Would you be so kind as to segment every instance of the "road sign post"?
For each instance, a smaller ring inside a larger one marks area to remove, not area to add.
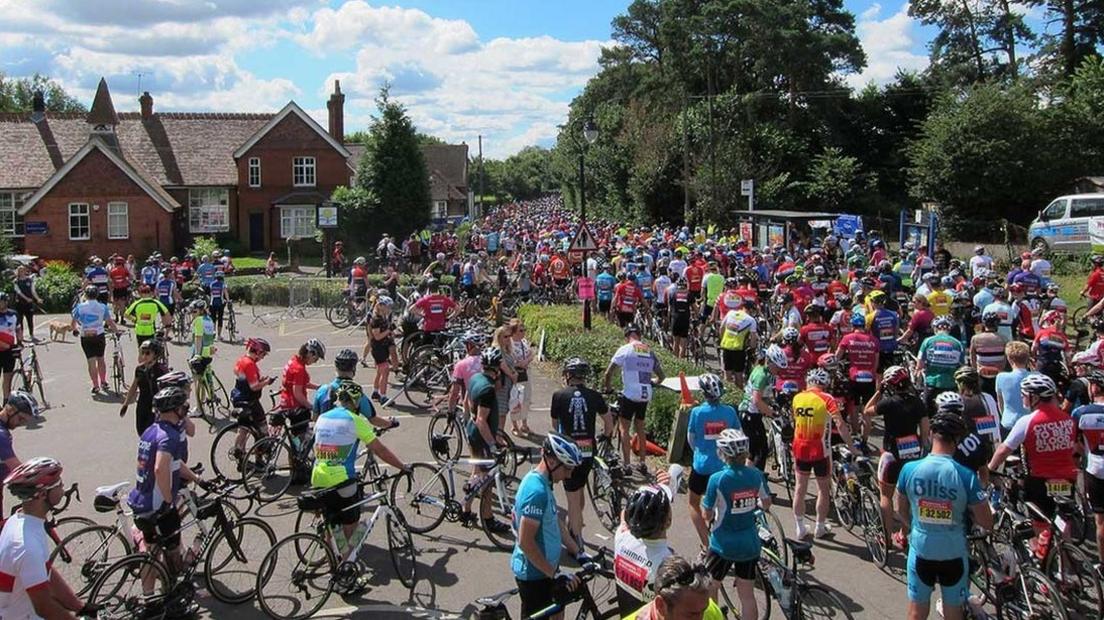
[[[754,211],[754,179],[745,179],[741,181],[741,196],[747,196],[748,200],[748,211],[750,212]]]

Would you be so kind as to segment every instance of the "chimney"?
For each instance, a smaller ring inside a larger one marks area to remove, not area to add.
[[[345,96],[340,89],[340,84],[339,80],[335,80],[335,87],[333,92],[327,103],[328,108],[329,130],[330,135],[339,143],[344,144],[344,127],[343,108]]]
[[[141,110],[141,116],[143,120],[147,120],[151,118],[153,114],[153,99],[149,92],[145,91],[139,99]]]
[[[46,111],[44,94],[42,90],[37,90],[33,93],[32,106],[32,113],[31,117],[33,122],[37,123],[44,119]]]

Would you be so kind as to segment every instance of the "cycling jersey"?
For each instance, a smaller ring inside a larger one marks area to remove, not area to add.
[[[945,316],[949,314],[953,301],[953,295],[949,292],[945,290],[938,290],[930,293],[927,297],[931,310],[935,316]]]
[[[917,461],[910,462],[904,465],[897,483],[897,490],[909,500],[911,523],[909,541],[910,551],[927,560],[948,560],[966,557],[967,552],[966,527],[968,508],[984,501],[987,497],[981,488],[976,474],[955,461],[948,455],[934,454]]]
[[[721,470],[725,464],[716,454],[716,440],[724,429],[741,429],[741,423],[734,408],[729,404],[704,402],[691,410],[687,428],[688,443],[693,450],[692,470],[701,475],[707,476]]]
[[[605,415],[609,410],[601,394],[585,386],[569,386],[555,392],[552,396],[550,411],[555,431],[572,439],[580,449],[584,458],[591,458],[594,454],[596,430],[596,419],[598,415]]]
[[[918,356],[924,363],[924,380],[926,386],[941,389],[955,389],[954,373],[963,363],[964,353],[962,345],[958,339],[946,334],[937,334],[924,340],[919,350]]]
[[[622,526],[615,532],[614,547],[614,572],[618,590],[618,602],[621,615],[625,616],[649,601],[655,598],[655,576],[661,562],[674,553],[666,539],[640,539],[633,536],[627,527]]]
[[[762,399],[769,402],[772,396],[774,379],[771,375],[766,365],[756,365],[751,372],[744,389],[744,393],[740,405],[741,411],[746,411],[751,414],[762,414],[765,412],[760,412],[752,397],[754,391],[759,391]]]
[[[620,313],[631,314],[636,311],[637,304],[640,300],[640,290],[632,281],[627,280],[620,283],[615,287],[614,296],[615,310]]]
[[[87,300],[75,306],[72,312],[72,317],[78,322],[80,332],[82,337],[94,337],[104,334],[106,322],[110,319],[111,312],[107,305],[95,300]]]
[[[143,432],[139,442],[135,485],[128,495],[128,504],[136,515],[147,515],[158,511],[164,503],[175,503],[176,495],[180,488],[180,469],[187,460],[188,454],[187,438],[180,427],[158,419]],[[155,466],[157,457],[161,452],[172,456],[171,473],[171,487],[172,497],[164,498],[156,483]]]
[[[838,413],[838,404],[833,397],[817,389],[809,389],[795,395],[793,399],[794,430],[793,451],[795,460],[805,462],[817,461],[826,458],[829,438],[828,430],[832,415]]]
[[[470,442],[474,442],[481,445],[484,441],[483,437],[476,424],[478,408],[485,407],[490,411],[486,421],[492,433],[499,427],[499,410],[495,383],[485,373],[481,372],[472,376],[467,385],[467,391],[468,399],[474,404],[473,413],[467,424],[467,435]]]
[[[653,287],[653,280],[652,275],[644,271],[639,271],[636,275],[636,283],[644,300],[648,300],[652,299],[654,294]]]
[[[8,309],[0,313],[0,341],[8,345],[8,349],[16,344],[18,334],[22,327],[19,315],[14,310]]]
[[[259,401],[262,391],[253,391],[250,386],[260,381],[260,372],[255,360],[244,354],[235,364],[234,370],[235,378],[235,384],[231,392],[231,401],[236,404],[249,404]]]
[[[112,288],[119,290],[128,288],[130,284],[130,271],[124,266],[119,266],[111,269],[109,273],[109,277]]]
[[[192,355],[197,355],[201,357],[208,358],[212,357],[212,349],[215,339],[216,332],[214,321],[206,314],[195,317],[192,323],[193,344],[192,351]],[[197,351],[194,342],[195,337],[200,339],[200,345]]]
[[[317,416],[338,406],[336,402],[335,394],[342,381],[348,381],[336,378],[330,383],[322,385],[316,390],[312,404],[312,413]],[[362,395],[357,407],[357,413],[366,418],[370,419],[375,417],[376,413],[373,405],[368,395],[362,394]]]
[[[707,273],[703,278],[702,283],[705,299],[711,301],[716,300],[722,292],[724,287],[724,277],[715,272]]]
[[[1082,443],[1086,457],[1084,469],[1087,473],[1097,478],[1104,478],[1104,404],[1091,403],[1075,409],[1072,416],[1077,426],[1077,435]]]
[[[775,391],[781,394],[795,394],[804,389],[807,366],[806,357],[794,355],[793,350],[789,347],[785,347],[788,362],[786,367],[775,369]]]
[[[800,330],[800,339],[804,344],[806,355],[810,357],[813,362],[821,355],[829,351],[831,342],[831,330],[829,326],[822,322],[817,322],[805,325]]]
[[[169,312],[163,303],[156,299],[150,298],[139,298],[130,304],[124,312],[125,316],[133,317],[135,321],[134,333],[138,336],[151,336],[155,334],[159,317]]]
[[[632,613],[623,617],[623,620],[657,620],[659,617],[651,604],[648,604]],[[707,608],[701,617],[702,620],[723,620],[725,615],[715,601],[710,599]]]
[[[1012,331],[1012,326],[1016,318],[1010,305],[1002,301],[995,301],[985,306],[982,310],[982,314],[991,313],[996,314],[999,319],[997,333],[1007,341],[1011,341],[1013,336]]]
[[[343,407],[339,406],[320,415],[314,425],[314,448],[315,462],[311,476],[311,486],[315,488],[331,488],[357,476],[355,468],[359,444],[362,440],[367,446],[377,439],[374,430],[365,417],[354,414]]]
[[[166,277],[161,279],[156,286],[156,292],[159,301],[166,306],[172,306],[175,301],[175,296],[176,282],[171,278]]]
[[[641,341],[633,340],[622,346],[616,351],[611,361],[621,368],[621,376],[623,388],[621,393],[630,400],[638,402],[650,402],[653,393],[651,378],[661,366],[658,359],[648,345]]]
[[[879,341],[879,349],[882,354],[891,354],[896,350],[899,327],[899,317],[895,312],[882,308],[868,316],[867,323],[871,330],[871,334]]]
[[[688,318],[691,310],[692,303],[690,299],[690,295],[688,290],[677,290],[671,294],[670,304],[672,319],[685,317]]]
[[[606,273],[600,273],[595,279],[596,296],[599,301],[607,301],[612,299],[613,295],[613,291],[616,281],[613,275]]]
[[[688,283],[688,287],[691,292],[700,292],[702,288],[703,272],[701,268],[695,265],[690,265],[685,269],[683,274]]]
[[[745,300],[735,291],[731,290],[721,293],[715,300],[713,305],[719,309],[722,317],[729,311],[739,310]]]
[[[86,279],[92,284],[102,293],[108,291],[109,277],[108,271],[102,267],[93,267],[86,272]]]
[[[757,559],[761,551],[761,543],[758,533],[756,513],[759,509],[759,502],[770,498],[764,474],[754,467],[746,465],[729,465],[710,476],[701,504],[703,510],[716,510],[709,538],[710,550],[726,560],[740,562]]]
[[[671,290],[673,286],[670,278],[665,275],[662,275],[654,280],[655,300],[655,304],[667,304],[671,296]]]
[[[874,382],[877,369],[877,357],[879,350],[879,344],[869,333],[858,331],[854,331],[843,336],[837,348],[839,357],[847,364],[848,376],[851,381],[865,383]]]
[[[293,395],[295,386],[303,387],[305,392],[306,387],[311,381],[305,364],[297,355],[293,355],[286,364],[283,373],[279,409],[288,410],[298,409],[300,405]]]
[[[0,618],[16,620],[36,620],[40,618],[36,613],[28,592],[49,587],[50,575],[50,566],[48,562],[52,547],[47,538],[44,520],[20,511],[11,516],[4,524],[0,537]]]
[[[1035,411],[1017,421],[1005,439],[1003,445],[1014,451],[1022,446],[1028,469],[1029,476],[1047,479],[1073,480],[1076,476],[1077,468],[1074,457],[1074,449],[1076,438],[1075,422],[1071,416],[1053,404],[1041,403]]]
[[[561,550],[561,539],[555,497],[550,481],[539,470],[533,469],[526,474],[518,487],[514,509],[513,529],[520,532],[522,519],[531,519],[537,521],[539,525],[535,539],[546,560],[554,567],[558,566]],[[511,557],[511,568],[516,579],[522,581],[546,579],[549,577],[535,567],[522,550],[519,544],[516,544]]]
[[[156,284],[159,276],[159,270],[153,266],[147,266],[142,268],[140,275],[142,283],[152,287]]]
[[[922,448],[919,435],[922,420],[928,417],[927,410],[923,402],[917,396],[910,394],[904,396],[894,394],[883,396],[875,405],[875,415],[882,418],[884,422],[883,449],[891,454],[898,461],[906,461],[918,459],[922,456]]]
[[[213,281],[216,268],[212,263],[204,262],[196,267],[196,275],[199,279],[202,286],[207,287]]]
[[[456,307],[456,303],[451,299],[441,294],[432,294],[421,298],[413,305],[423,313],[423,319],[422,331],[429,333],[434,333],[444,330],[446,326],[449,312]]]
[[[1065,361],[1065,354],[1069,347],[1069,343],[1064,333],[1054,327],[1050,327],[1037,332],[1034,341],[1034,346],[1037,352],[1037,358],[1036,362],[1039,367],[1049,363],[1061,363]]]
[[[728,311],[721,323],[722,332],[721,349],[733,351],[744,350],[746,346],[748,335],[757,332],[757,322],[742,310]]]
[[[970,345],[974,355],[979,374],[982,378],[993,379],[1007,367],[1007,359],[1005,355],[1006,340],[994,332],[983,332],[973,336]]]
[[[210,300],[211,306],[217,308],[223,306],[225,299],[225,281],[220,279],[214,279],[209,286],[210,292]]]

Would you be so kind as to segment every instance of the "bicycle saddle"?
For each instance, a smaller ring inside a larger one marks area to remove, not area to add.
[[[789,538],[784,538],[785,542],[790,549],[796,554],[799,554],[803,552],[811,551],[813,544],[809,542],[797,540]]]
[[[125,481],[110,485],[96,487],[95,492],[97,496],[114,497],[118,495],[118,493],[131,484],[130,481]]]

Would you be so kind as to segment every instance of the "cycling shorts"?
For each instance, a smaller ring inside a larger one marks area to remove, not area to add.
[[[522,618],[527,618],[546,608],[552,606],[555,602],[554,596],[557,591],[555,580],[547,578],[532,580],[515,579],[518,589],[521,605],[520,613]]]
[[[1083,476],[1090,505],[1094,514],[1104,514],[1104,479],[1099,478],[1087,473]]]
[[[638,402],[621,395],[618,399],[620,410],[619,416],[623,419],[628,420],[644,420],[649,402]]]
[[[0,352],[0,372],[7,374],[13,373],[16,365],[16,353],[10,350]],[[101,350],[101,356],[102,354],[102,348]]]
[[[690,326],[690,319],[689,314],[678,313],[672,318],[671,327],[671,332],[673,337],[686,338],[689,336]]]
[[[868,401],[872,398],[875,392],[875,382],[866,382],[848,381],[848,399],[856,406],[861,408],[865,406]]]
[[[742,374],[746,371],[748,356],[746,351],[742,349],[731,350],[729,349],[722,349],[722,366],[725,371],[737,374]]]
[[[936,585],[941,586],[941,595],[944,605],[961,606],[965,603],[968,595],[968,558],[957,558],[949,560],[927,560],[916,556],[915,551],[910,548],[907,564],[907,573],[908,595],[910,601],[919,604],[929,604]]]
[[[818,478],[826,478],[829,474],[829,459],[827,457],[811,461],[795,460],[795,467],[797,472],[805,474],[813,473]]]
[[[712,578],[718,582],[722,582],[730,573],[741,579],[750,581],[755,579],[758,563],[758,558],[744,561],[733,561],[725,559],[712,550],[708,550],[703,563]]]
[[[331,525],[352,525],[358,523],[360,519],[361,507],[351,507],[361,500],[357,484],[350,481],[344,484],[330,489],[321,496],[324,516],[327,523]]]
[[[698,472],[691,466],[691,472],[688,481],[688,487],[690,492],[700,496],[705,494],[710,476],[711,475],[702,474]]]
[[[703,304],[701,307],[699,317],[703,322],[709,319],[712,315],[714,309],[712,305]]]
[[[881,456],[878,464],[877,477],[879,482],[890,485],[896,485],[902,468],[907,461],[898,460],[892,452],[884,451]]]
[[[619,327],[623,328],[629,324],[632,323],[635,317],[635,312],[622,312],[618,311],[616,314],[619,326]]]
[[[181,520],[179,512],[175,508],[162,513],[155,519],[155,515],[150,515],[134,518],[135,525],[142,533],[145,544],[159,544],[166,550],[174,550],[180,546],[181,538]]]
[[[1054,499],[1047,491],[1047,479],[1033,476],[1029,476],[1024,479],[1023,486],[1023,498],[1025,502],[1032,502],[1045,514],[1050,517],[1054,517],[1057,510],[1057,504]],[[1075,486],[1076,481],[1071,479],[1071,485]],[[1087,475],[1086,478],[1092,478],[1092,476]]]
[[[104,356],[106,345],[106,338],[104,334],[92,336],[82,336],[80,340],[82,349],[87,359],[100,358]]]
[[[584,458],[582,462],[572,470],[571,476],[563,481],[565,491],[570,492],[578,491],[582,490],[585,486],[593,465],[593,458]]]
[[[127,299],[129,295],[129,287],[123,287],[119,288],[113,288],[113,299],[117,301]]]

